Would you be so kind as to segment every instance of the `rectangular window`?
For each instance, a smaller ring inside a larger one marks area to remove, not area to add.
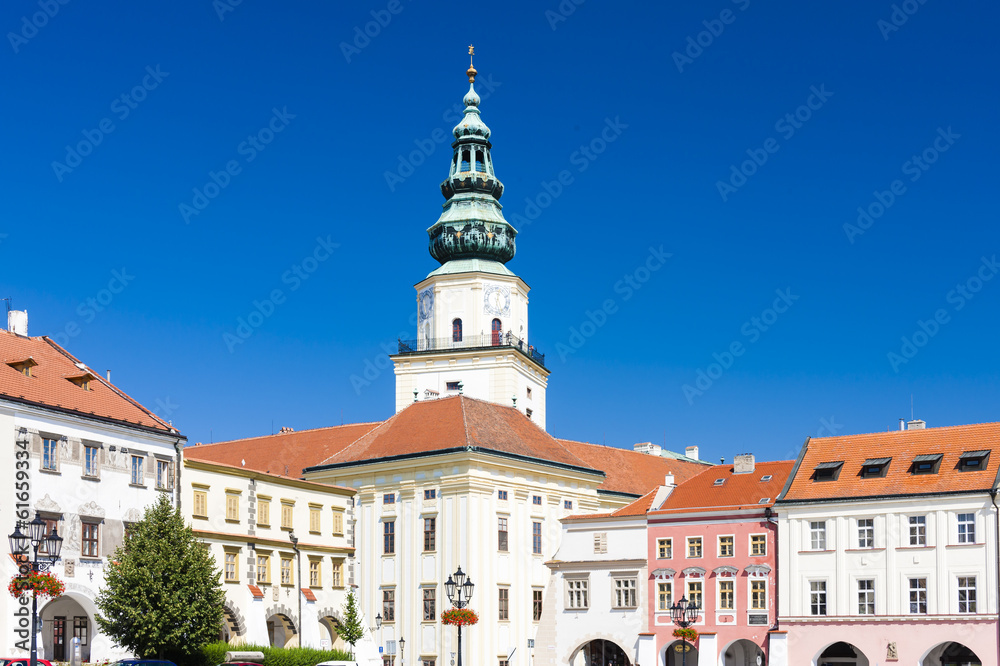
[[[394,590],[383,590],[383,606],[382,610],[383,622],[395,622],[395,603]]]
[[[43,532],[43,537],[45,537],[57,530],[59,519],[43,519],[45,524]],[[46,542],[43,538],[39,545],[39,553],[48,554],[48,550]],[[126,536],[127,538],[128,527],[127,529],[128,524],[126,522]]]
[[[292,560],[289,558],[281,558],[280,567],[280,577],[282,585],[293,585],[292,566]]]
[[[394,528],[395,524],[394,521],[387,521],[383,523],[384,554],[395,554],[395,538],[394,540],[395,532]]]
[[[962,544],[967,543],[971,544],[976,542],[975,535],[975,513],[960,513],[958,516],[958,543]]]
[[[858,519],[857,523],[858,531],[858,548],[865,549],[874,548],[874,520],[870,518],[868,519]]]
[[[498,593],[498,619],[502,621],[509,620],[509,588],[499,588]]]
[[[861,579],[857,581],[858,591],[858,613],[862,615],[875,615],[875,581],[872,579]]]
[[[73,638],[80,638],[80,644],[85,647],[88,644],[89,632],[89,624],[88,617],[84,616],[75,616],[73,623]]]
[[[87,557],[94,558],[99,557],[99,524],[82,522],[82,534],[81,557]]]
[[[614,608],[618,609],[625,608],[637,608],[637,578],[616,578],[614,581]]]
[[[594,549],[594,554],[607,554],[607,532],[598,532],[594,534],[594,539],[593,543]]]
[[[91,477],[98,477],[98,447],[88,445],[84,447],[84,475]]]
[[[567,598],[566,607],[571,610],[586,610],[589,606],[589,581],[586,579],[566,579]]]
[[[423,621],[433,621],[437,619],[436,614],[436,588],[422,588],[423,612]]]
[[[657,585],[657,609],[660,611],[668,611],[672,605],[672,582],[659,582]]]
[[[334,561],[332,565],[332,586],[335,588],[339,588],[343,587],[343,563],[339,561]]]
[[[133,485],[142,485],[144,478],[144,457],[133,455],[131,458],[131,476],[130,483]]]
[[[233,521],[239,521],[239,496],[234,494],[226,494],[226,520]]]
[[[338,510],[334,510],[333,515],[333,535],[343,535],[344,531],[344,513]]]
[[[958,613],[977,613],[977,602],[976,577],[958,577]]]
[[[508,491],[506,490],[498,490],[498,500],[505,501],[509,500],[508,499]]]
[[[500,517],[498,520],[498,550],[502,552],[508,551],[508,520],[504,517]]]
[[[909,581],[909,591],[910,613],[917,614],[927,614],[927,589],[926,578],[911,578]]]
[[[532,523],[532,553],[538,555],[542,554],[542,523],[536,521]]]
[[[701,581],[691,581],[687,583],[688,593],[687,597],[690,603],[695,605],[700,608],[704,608],[703,599],[703,586]]]
[[[156,462],[156,489],[167,490],[172,489],[172,476],[170,472],[170,461],[158,460]]]
[[[314,560],[310,560],[309,565],[309,583],[311,587],[321,587],[320,570],[320,561]]]
[[[293,529],[293,505],[282,501],[281,508],[281,528],[286,529]]]
[[[719,610],[734,610],[735,606],[734,593],[734,581],[730,580],[719,581]]]
[[[423,659],[421,665],[422,666],[435,666],[436,664],[436,660],[434,659]]]
[[[810,527],[810,546],[811,550],[826,550],[826,521],[814,521],[809,523]]]
[[[751,580],[751,610],[767,610],[767,597],[766,580]]]
[[[758,534],[756,535],[751,535],[750,540],[750,552],[751,556],[767,556],[767,544],[766,535],[762,534]]]
[[[436,518],[431,517],[429,518],[424,518],[423,550],[426,552],[432,552],[436,550]]]
[[[310,507],[309,512],[310,517],[309,520],[309,529],[311,533],[315,533],[317,534],[321,532],[321,507]]]
[[[383,496],[383,504],[388,505],[395,504],[395,493],[385,493]]]
[[[424,500],[433,500],[437,497],[436,493],[436,489],[425,489],[424,492]]]
[[[570,500],[564,500],[563,505],[565,510],[572,510],[573,506],[573,502]]]
[[[718,551],[719,557],[730,557],[734,556],[734,536],[720,536],[718,540]]]
[[[238,564],[237,562],[238,554],[234,552],[226,552],[225,555],[225,570],[224,568],[225,581],[229,582],[233,582],[237,581],[237,568]]]
[[[815,616],[823,616],[827,615],[827,604],[826,581],[810,581],[810,604],[811,614]]]
[[[271,582],[270,573],[270,556],[258,554],[257,559],[257,576],[256,578],[258,583],[268,584]]]
[[[532,504],[536,506],[541,506],[542,504],[542,497],[539,495],[533,495],[532,498]]]
[[[532,590],[533,621],[537,622],[540,621],[542,614],[543,590]]]
[[[689,537],[687,540],[687,558],[701,558],[703,553],[702,548],[702,537]]]
[[[926,538],[926,516],[910,516],[908,520],[909,526],[909,546],[923,546],[927,545]]]
[[[199,490],[195,490],[193,493],[193,516],[207,518],[207,492]]]
[[[672,539],[668,538],[662,538],[657,540],[657,557],[660,559],[672,559]]]
[[[57,470],[58,448],[58,444],[57,440],[43,438],[42,443],[42,469],[52,471]]]
[[[269,510],[270,502],[266,500],[258,500],[256,505],[257,511],[257,525],[264,527],[269,527],[270,523]]]

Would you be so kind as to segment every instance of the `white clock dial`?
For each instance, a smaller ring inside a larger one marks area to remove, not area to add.
[[[434,300],[434,295],[432,289],[426,289],[418,295],[418,314],[420,321],[428,319],[432,315]]]
[[[488,285],[485,290],[484,295],[484,309],[488,314],[499,315],[509,315],[510,311],[510,288],[502,285]]]

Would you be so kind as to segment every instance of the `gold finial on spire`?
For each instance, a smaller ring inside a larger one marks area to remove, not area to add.
[[[469,79],[470,83],[474,83],[475,78],[477,74],[477,70],[473,67],[474,46],[470,44],[468,48],[470,57],[470,66],[467,72]]]

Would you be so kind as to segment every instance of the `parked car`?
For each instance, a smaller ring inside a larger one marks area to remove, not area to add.
[[[0,666],[30,666],[30,658],[0,658]],[[50,661],[42,659],[37,659],[37,664],[41,666],[52,666]]]
[[[176,666],[176,664],[168,660],[142,659],[124,659],[116,662],[111,666]]]
[[[317,664],[316,666],[359,666],[356,661],[325,661]]]

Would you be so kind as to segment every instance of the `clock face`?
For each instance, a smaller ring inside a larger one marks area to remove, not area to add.
[[[510,315],[510,287],[499,285],[488,285],[485,290],[484,295],[484,309],[488,314],[497,315]]]
[[[430,318],[433,310],[434,298],[433,289],[427,289],[419,293],[418,298],[418,315],[420,322]]]

